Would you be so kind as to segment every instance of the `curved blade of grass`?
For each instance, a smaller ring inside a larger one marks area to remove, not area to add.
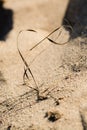
[[[73,33],[73,28],[71,26],[67,25],[62,25],[64,26],[61,26],[57,28],[54,30],[44,38],[34,46],[30,49],[30,51],[34,49],[35,48],[46,39],[47,39],[52,43],[59,45],[63,45],[68,43],[66,42],[68,42],[72,39],[70,39],[68,41],[61,44],[62,43],[58,43],[49,38],[49,36],[51,36],[54,32],[58,31],[61,27],[63,27],[67,28],[65,27],[69,28]],[[60,33],[61,35],[61,32]]]
[[[37,32],[34,30],[28,29],[30,30],[21,30],[18,35],[17,38],[17,49],[21,58],[25,65],[27,69],[31,75],[36,86],[38,88],[37,84],[34,77],[32,72],[28,64],[22,54],[18,46],[18,39],[20,34],[24,31],[28,31]]]

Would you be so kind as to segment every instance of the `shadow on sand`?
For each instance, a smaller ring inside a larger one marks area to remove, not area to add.
[[[82,33],[86,34],[84,35],[87,36],[87,0],[70,0],[65,14],[62,24],[67,25],[71,25],[76,33],[73,38],[75,38],[82,35]]]
[[[9,9],[5,9],[3,6],[4,3],[3,0],[0,0],[0,40],[6,40],[7,35],[9,32],[13,27],[13,11]]]

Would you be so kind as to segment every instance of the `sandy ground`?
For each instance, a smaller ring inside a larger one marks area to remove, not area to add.
[[[68,0],[43,0],[45,1],[39,0],[6,0],[4,7],[12,9],[14,14],[13,19],[14,24],[12,30],[7,37],[6,41],[0,41],[0,130],[86,130],[87,128],[87,95],[87,54],[86,56],[87,50],[87,42],[86,38],[79,37],[76,39],[72,40],[65,45],[61,46],[53,44],[47,40],[31,51],[29,51],[34,45],[47,35],[53,30],[61,25],[68,3]],[[19,47],[23,55],[31,69],[38,87],[41,96],[47,98],[47,99],[37,102],[37,91],[29,87],[30,86],[37,89],[35,84],[30,74],[29,74],[29,80],[25,78],[26,85],[24,85],[23,77],[24,71],[24,64],[18,52],[17,47],[17,38],[19,30],[25,30],[28,29],[35,29],[38,33],[32,32],[23,32],[19,37]],[[65,41],[68,34],[64,33],[61,39]],[[57,115],[57,120],[53,121],[55,117],[50,117],[53,111],[53,115]],[[49,115],[46,117],[46,113]]]

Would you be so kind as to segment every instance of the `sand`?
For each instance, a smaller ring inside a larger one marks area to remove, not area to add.
[[[68,0],[43,0],[45,1],[39,0],[31,0],[33,1],[25,0],[6,0],[4,4],[4,8],[13,10],[13,29],[9,33],[5,41],[1,40],[0,43],[0,130],[86,130],[87,114],[87,54],[86,56],[87,50],[87,42],[86,38],[78,37],[70,41],[66,44],[62,46],[60,45],[56,45],[52,43],[47,39],[37,47],[31,51],[30,50],[32,47],[56,28],[61,26],[64,15],[68,4]],[[19,48],[23,56],[27,62],[32,72],[36,82],[36,85],[28,71],[29,81],[25,76],[25,82],[23,79],[24,70],[25,66],[18,52],[17,47],[17,37],[20,30],[26,30],[29,29],[33,29],[37,31],[35,34],[35,32],[23,31],[20,35],[18,39],[19,43]],[[66,41],[68,36],[69,38],[69,33],[64,33],[59,40]],[[42,100],[37,101],[38,97],[37,91],[39,92],[39,96],[42,96]],[[53,117],[49,119],[53,112],[55,119],[54,121]],[[38,91],[34,90],[35,87]],[[48,116],[45,115],[48,113]]]

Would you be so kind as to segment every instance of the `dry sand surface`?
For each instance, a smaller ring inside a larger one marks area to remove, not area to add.
[[[61,26],[64,15],[68,4],[68,0],[9,0],[5,0],[4,8],[13,9],[13,28],[8,35],[5,41],[0,41],[0,130],[87,130],[87,86],[87,44],[87,39],[79,37],[69,42],[65,45],[61,46],[53,44],[49,41],[47,39],[33,50],[29,51],[33,46],[43,38],[48,35],[51,31],[60,26]],[[25,85],[23,80],[24,68],[24,64],[18,52],[17,47],[17,38],[19,30],[25,30],[28,29],[35,29],[38,33],[32,32],[26,32],[21,33],[18,39],[19,43],[19,47],[23,55],[31,69],[35,79],[36,85],[34,82],[30,74],[28,72],[29,80],[25,77]],[[62,37],[62,40],[66,41],[67,37],[69,34],[66,30]],[[42,96],[42,100],[37,101],[38,95],[37,91],[38,90],[40,96]],[[35,87],[37,90],[34,90]],[[37,83],[38,88],[36,86]]]

